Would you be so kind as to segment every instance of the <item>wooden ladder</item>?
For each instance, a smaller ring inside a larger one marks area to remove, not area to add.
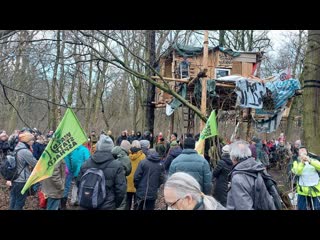
[[[195,114],[193,110],[189,108],[185,107],[183,107],[183,111],[184,125],[185,130],[186,128],[186,133],[189,133],[194,134],[194,125],[195,119],[194,121]],[[187,101],[188,99],[191,104],[193,101],[193,93],[191,91],[187,91]]]

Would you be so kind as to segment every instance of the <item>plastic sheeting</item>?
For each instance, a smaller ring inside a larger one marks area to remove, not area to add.
[[[283,81],[279,80],[271,82],[266,83],[266,87],[272,92],[272,97],[275,104],[275,109],[279,109],[287,103],[288,99],[294,96],[296,90],[301,89],[301,86],[299,80],[295,79],[288,79],[290,80],[285,80]]]

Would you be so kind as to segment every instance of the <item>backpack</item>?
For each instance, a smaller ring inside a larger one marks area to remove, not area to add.
[[[83,176],[81,177],[79,187],[78,193],[78,197],[79,205],[84,208],[89,209],[94,209],[99,208],[104,201],[105,201],[106,195],[106,184],[104,172],[100,169],[96,168],[90,168],[85,171],[85,172]]]
[[[6,181],[13,181],[17,179],[27,164],[25,164],[25,165],[19,173],[17,173],[17,154],[20,150],[24,149],[28,149],[26,148],[21,148],[16,151],[8,153],[2,160],[0,166],[0,173]]]
[[[239,173],[245,174],[251,176],[255,178],[254,193],[254,204],[253,206],[255,210],[281,210],[282,208],[282,202],[275,180],[268,174],[262,173],[264,172],[252,173],[244,171],[235,171],[233,175]]]

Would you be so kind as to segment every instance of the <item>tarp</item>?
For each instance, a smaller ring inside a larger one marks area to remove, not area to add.
[[[259,108],[261,109],[263,105],[263,97],[266,93],[266,89],[265,85],[259,82],[252,82],[250,83],[247,79],[243,80],[243,79],[236,82],[236,88],[235,90],[238,97],[237,98],[237,102],[241,108]]]
[[[168,106],[166,111],[168,116],[169,116],[168,113],[170,113],[170,116],[174,110],[181,106],[182,106],[182,104],[178,99],[174,98],[169,104],[171,109],[168,109]],[[180,87],[179,91],[177,93],[183,97],[185,100],[187,93],[187,84],[185,83],[183,83]]]
[[[207,83],[207,97],[215,97],[216,95],[215,88],[216,90],[216,81],[210,79],[206,81]],[[202,88],[201,79],[195,81],[194,91],[194,95],[197,101],[200,102],[201,100],[202,92]]]
[[[203,47],[197,47],[186,45],[184,45],[176,43],[172,47],[177,53],[179,55],[185,57],[191,57],[203,54]],[[213,51],[220,50],[220,51],[228,54],[234,57],[236,57],[240,55],[240,53],[233,50],[229,48],[227,49],[222,47],[216,46],[218,47],[208,47],[209,52],[210,51]]]
[[[296,90],[301,89],[301,86],[299,80],[295,79],[290,79],[288,80],[283,80],[285,81],[278,80],[266,83],[266,87],[272,92],[272,97],[275,105],[275,109],[279,109],[287,103],[288,99],[294,96]]]
[[[264,120],[258,121],[254,119],[255,123],[256,132],[261,133],[263,132],[270,133],[276,130],[278,127],[281,121],[282,115],[284,112],[285,108],[283,108],[274,115],[268,119]]]

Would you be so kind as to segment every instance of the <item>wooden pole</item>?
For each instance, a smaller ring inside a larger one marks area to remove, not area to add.
[[[175,79],[175,60],[176,62],[175,54],[175,50],[173,50],[172,57],[172,67],[171,65],[172,69],[171,68],[172,75],[172,79]],[[171,115],[170,130],[170,137],[172,133],[173,133],[174,129],[174,111]],[[176,84],[174,81],[173,89],[175,90],[175,84]]]
[[[204,116],[208,115],[206,114],[207,90],[207,79],[208,79],[206,75],[208,68],[208,30],[205,30],[204,35],[204,39],[203,66],[203,71],[205,75],[206,76],[202,78],[202,86],[201,105],[201,112]],[[204,150],[205,142],[204,140],[199,147],[200,151],[200,152],[204,154]],[[201,120],[200,125],[200,133],[204,128],[206,123],[205,122]]]

